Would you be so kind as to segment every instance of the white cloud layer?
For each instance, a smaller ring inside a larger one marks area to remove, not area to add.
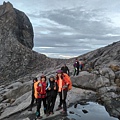
[[[61,58],[68,58],[75,57],[93,50],[107,45],[120,40],[120,10],[119,8],[120,4],[120,0],[83,0],[59,0],[61,1],[55,0],[28,0],[30,1],[23,0],[19,1],[13,0],[9,0],[13,5],[15,8],[20,10],[24,12],[29,18],[32,23],[34,30],[34,46],[33,50],[45,54],[50,57]],[[1,5],[3,2],[3,0],[1,0],[0,3]]]

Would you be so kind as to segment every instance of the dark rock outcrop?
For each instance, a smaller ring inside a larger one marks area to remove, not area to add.
[[[54,67],[62,60],[53,60],[46,57],[45,55],[37,53],[38,52],[32,51],[33,45],[33,29],[29,19],[28,18],[24,13],[14,8],[13,8],[12,4],[8,2],[6,4],[4,1],[3,5],[0,6],[0,83],[12,81],[19,77],[23,76],[27,74],[31,74],[31,72],[40,71],[42,71],[52,66],[53,67]]]
[[[22,12],[14,8],[13,8],[12,4],[8,2],[9,3],[5,3],[4,1],[4,4],[0,6],[0,30],[1,36],[0,36],[3,40],[7,38],[14,37],[16,37],[17,42],[18,41],[25,46],[31,49],[33,48],[33,37],[34,35],[32,25],[30,21],[26,15]]]

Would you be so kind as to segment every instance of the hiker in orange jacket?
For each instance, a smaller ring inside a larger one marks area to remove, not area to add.
[[[45,115],[46,113],[46,76],[42,75],[40,80],[38,84],[36,89],[37,89],[38,96],[37,97],[37,105],[36,118],[40,119],[43,117],[41,116],[40,115],[41,102],[43,101],[44,111]]]
[[[59,103],[58,107],[57,111],[58,110],[62,109],[62,103],[63,105],[63,111],[60,113],[66,115],[67,113],[67,108],[66,101],[68,89],[68,84],[69,86],[70,82],[65,76],[64,78],[64,74],[62,70],[59,70],[58,69],[56,78],[58,86],[58,91],[60,99],[60,103]]]

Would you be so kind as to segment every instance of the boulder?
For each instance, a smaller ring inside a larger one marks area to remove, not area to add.
[[[100,72],[102,76],[104,76],[110,80],[110,84],[114,84],[115,74],[112,70],[112,69],[105,67],[101,69]]]
[[[78,87],[92,90],[96,90],[100,88],[100,87],[109,86],[110,86],[110,82],[109,79],[106,78],[106,77],[99,75],[101,76],[98,76],[95,74],[84,71],[82,72],[81,72],[79,76],[71,77],[72,82],[73,84],[73,86],[77,86]]]
[[[2,114],[1,113],[0,119],[2,119],[11,115],[19,112],[20,111],[24,110],[24,109],[28,108],[28,107],[30,104],[30,98],[31,100],[30,92],[29,92],[25,94],[18,99],[20,100],[16,100],[16,102],[17,103],[13,104],[13,106],[6,108]]]
[[[27,92],[31,90],[32,86],[31,82],[27,82],[25,83],[21,86],[17,88],[11,89],[9,91],[2,95],[5,96],[7,98],[11,98],[15,99],[19,97]]]
[[[119,92],[117,92],[119,88],[120,87],[114,86],[112,86],[106,87],[105,86],[103,87],[98,90],[100,98],[102,101],[103,106],[104,105],[106,109],[109,113],[110,115],[115,117],[119,117],[120,113],[120,96]]]

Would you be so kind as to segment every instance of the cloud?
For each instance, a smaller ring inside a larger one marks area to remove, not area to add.
[[[120,18],[120,11],[119,7],[120,5],[120,1],[118,0],[112,1],[114,0],[103,0],[105,1],[97,0],[64,0],[59,0],[61,1],[53,0],[29,0],[29,2],[24,0],[18,1],[14,0],[10,0],[14,6],[15,7],[20,10],[26,13],[30,20],[33,26],[34,30],[34,46],[33,50],[48,55],[49,57],[66,58],[77,56],[107,45],[112,43],[113,42],[120,40],[120,22],[118,22]]]
[[[77,7],[79,8],[75,8],[65,9],[67,8],[62,9],[49,11],[42,12],[35,18],[41,18],[41,23],[39,23],[39,28],[38,26],[34,28],[36,32],[35,42],[36,50],[48,54],[46,55],[51,55],[55,57],[55,53],[57,57],[64,56],[77,56],[87,52],[104,46],[111,43],[115,40],[119,40],[120,37],[117,30],[119,28],[111,26],[110,26],[112,23],[111,19],[105,16],[104,17],[103,10],[101,13],[100,9],[88,11],[84,11],[83,7]],[[38,46],[45,47],[52,47],[49,49],[42,49]],[[39,31],[39,36],[38,34]]]

